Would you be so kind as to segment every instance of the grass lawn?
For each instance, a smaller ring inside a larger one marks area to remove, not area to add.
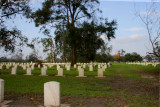
[[[160,69],[159,65],[155,68],[150,65],[146,66],[136,65],[129,65],[122,63],[113,63],[113,65],[104,72],[105,78],[95,78],[97,75],[97,65],[94,69],[94,71],[88,71],[88,67],[85,68],[85,72],[86,78],[77,78],[78,72],[74,67],[69,71],[64,70],[64,77],[56,77],[57,72],[56,67],[48,68],[47,71],[47,76],[39,76],[41,72],[41,68],[36,68],[32,72],[33,76],[29,76],[23,75],[27,72],[18,66],[17,75],[11,75],[11,69],[7,70],[0,70],[0,78],[5,80],[5,98],[14,100],[12,98],[19,99],[15,96],[25,95],[31,97],[39,96],[35,98],[37,99],[32,101],[34,105],[41,104],[43,103],[43,87],[45,82],[56,81],[60,82],[61,92],[61,101],[64,103],[68,103],[75,107],[81,107],[85,106],[90,107],[125,107],[123,106],[130,107],[158,107],[158,101],[159,95],[158,97],[159,90],[158,85],[159,87],[158,81]],[[153,78],[147,78],[148,75]],[[142,77],[146,74],[146,78]]]

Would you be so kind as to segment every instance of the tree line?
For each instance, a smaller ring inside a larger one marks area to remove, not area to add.
[[[95,60],[94,58],[93,62],[106,62],[104,63],[113,62],[141,62],[145,61],[152,62],[159,60],[155,57],[150,55],[142,56],[137,53],[136,52],[123,54],[123,55],[118,53],[114,55],[109,54],[111,53],[106,53],[100,52],[95,55]],[[7,57],[0,57],[0,62],[51,62],[50,55],[49,55],[44,59],[46,60],[42,60],[36,55],[37,54],[33,52],[31,53],[27,56],[25,57],[27,58],[23,59],[22,58],[20,54],[16,54],[9,58]],[[78,58],[77,62],[86,63],[86,58],[84,57],[78,57]],[[62,58],[54,58],[55,62],[64,62],[63,56],[60,57]],[[71,61],[68,59],[70,58],[66,59],[66,62]]]

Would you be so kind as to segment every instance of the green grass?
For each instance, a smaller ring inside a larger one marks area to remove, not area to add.
[[[107,79],[87,78],[66,77],[62,77],[46,76],[34,76],[16,75],[17,76],[11,75],[1,75],[0,78],[4,79],[5,81],[5,92],[20,94],[29,93],[38,94],[42,94],[43,92],[43,86],[45,82],[51,81],[55,81],[60,82],[61,86],[61,94],[63,95],[80,96],[86,97],[99,96],[107,96],[111,94],[107,93],[115,88],[108,86],[103,86],[103,84],[97,84],[102,81],[109,80]]]
[[[160,67],[147,66],[137,65],[129,65],[122,63],[114,63],[111,67],[106,69],[106,73],[105,71],[104,74],[107,78],[95,78],[96,75],[97,77],[97,65],[94,69],[94,71],[88,71],[88,67],[87,66],[84,70],[87,77],[85,78],[77,78],[78,72],[76,68],[75,70],[72,66],[70,71],[66,71],[64,67],[64,77],[58,77],[54,76],[57,75],[57,71],[55,66],[47,69],[47,75],[50,75],[48,76],[38,76],[42,73],[40,68],[35,68],[32,72],[33,75],[29,76],[23,75],[27,72],[20,67],[18,67],[17,71],[17,75],[10,75],[11,73],[11,69],[5,70],[7,69],[0,70],[0,78],[4,79],[5,81],[5,93],[24,94],[43,94],[43,90],[44,84],[45,82],[54,81],[60,82],[61,90],[61,95],[84,97],[106,97],[110,99],[114,99],[118,96],[122,99],[123,99],[132,107],[156,107],[156,104],[158,104],[156,97],[146,93],[146,95],[135,94],[128,94],[125,89],[120,88],[110,85],[102,84],[105,82],[113,81],[114,83],[114,78],[112,77],[116,77],[125,78],[126,80],[139,81],[143,83],[151,83],[154,81],[147,79],[141,78],[140,72],[152,73],[160,71]],[[108,106],[112,104],[113,103],[108,103],[109,105]]]
[[[151,73],[153,73],[160,72],[160,66],[154,67],[150,65],[146,66],[138,65],[130,65],[122,63],[115,63],[111,66],[113,67],[111,67],[105,71],[109,71],[104,73],[106,75],[113,76],[124,77],[132,79],[142,79],[140,73],[136,73],[140,71],[142,72]]]

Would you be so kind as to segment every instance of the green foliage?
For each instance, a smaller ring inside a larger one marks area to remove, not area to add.
[[[63,54],[62,57],[64,61],[68,60],[70,56],[72,65],[76,63],[76,59],[78,59],[78,56],[83,57],[81,56],[86,56],[86,61],[89,61],[94,59],[95,58],[95,54],[97,50],[103,43],[104,41],[97,35],[106,34],[107,39],[109,40],[114,37],[114,35],[116,27],[116,22],[114,21],[109,22],[106,18],[104,22],[97,23],[99,22],[94,22],[94,21],[90,23],[81,21],[82,17],[84,19],[91,19],[91,17],[95,16],[95,12],[100,12],[99,8],[97,8],[97,4],[99,4],[99,0],[62,0],[55,2],[55,0],[45,0],[47,1],[43,2],[42,8],[37,10],[37,11],[32,14],[32,18],[34,19],[36,26],[41,26],[41,30],[46,30],[49,24],[50,25],[56,25],[54,26],[50,26],[56,28],[55,36],[56,45],[59,50]],[[86,52],[84,52],[80,50],[84,50]]]
[[[23,44],[28,42],[28,40],[25,36],[24,37],[18,29],[14,28],[12,30],[8,30],[7,28],[3,26],[0,31],[0,47],[4,47],[5,51],[9,51],[9,50],[13,52],[15,50],[15,46],[22,46]],[[32,46],[31,44],[30,46]]]
[[[146,54],[145,59],[150,62],[152,61],[154,56],[152,55],[147,55]]]
[[[109,31],[107,30],[111,27],[110,23],[109,25],[105,25],[109,23],[109,22],[105,22],[106,24],[99,23],[99,24],[93,21],[91,23],[87,22],[85,22],[79,26],[79,28],[74,27],[74,28],[67,32],[68,31],[61,29],[63,28],[57,29],[56,33],[55,41],[56,39],[56,43],[59,48],[57,49],[63,49],[64,46],[65,48],[66,46],[67,50],[71,49],[72,44],[75,44],[76,47],[77,61],[82,62],[87,62],[95,60],[95,55],[96,57],[97,50],[103,50],[105,53],[105,50],[108,50],[109,53],[106,54],[108,54],[110,53],[111,47],[107,47],[107,44],[105,44],[103,39],[98,35],[102,35],[110,40],[110,39],[115,37],[113,36],[115,35],[109,36]],[[112,26],[112,30],[114,30],[116,29],[116,22],[114,21],[110,22],[113,24]],[[67,34],[68,32],[72,32],[72,34]],[[76,33],[76,36],[71,36],[74,35],[75,35]],[[63,52],[65,51],[63,50],[62,50]],[[110,31],[112,32],[114,31]]]
[[[131,53],[132,54],[128,53],[124,55],[126,56],[123,57],[125,57],[125,61],[128,62],[142,61],[143,59],[140,55],[135,52]]]
[[[29,44],[28,43],[27,38],[21,34],[21,32],[16,28],[14,28],[8,29],[6,25],[5,26],[5,21],[6,23],[7,19],[11,19],[17,15],[18,14],[22,14],[27,17],[29,17],[29,14],[31,11],[28,5],[28,1],[26,0],[27,1],[21,0],[15,1],[1,0],[0,5],[0,9],[2,9],[0,21],[1,28],[0,33],[0,47],[4,47],[5,51],[11,51],[13,52],[15,50],[15,46],[19,45],[22,46],[24,44],[28,44],[26,45],[33,48],[33,45]]]
[[[109,63],[107,62],[113,61],[113,55],[112,57],[109,53],[108,55],[106,54],[96,54],[95,61],[98,62],[104,62]]]
[[[48,38],[43,38],[42,37],[41,42],[43,46],[43,52],[49,53],[48,54],[48,55],[46,59],[50,62],[54,62],[58,53],[55,46],[54,45],[53,39],[50,34],[49,36],[48,34]],[[47,30],[47,32],[48,32],[48,31]]]
[[[105,47],[106,49],[105,45],[106,45],[103,39],[98,35],[103,35],[110,40],[112,38],[114,38],[114,33],[112,36],[111,34],[115,32],[114,31],[116,28],[116,23],[117,22],[113,21],[109,23],[106,19],[104,23],[100,22],[102,23],[99,23],[99,24],[93,21],[91,23],[87,22],[84,22],[82,25],[81,38],[79,38],[81,42],[80,42],[78,46],[80,46],[78,50],[78,55],[82,56],[84,57],[85,55],[86,61],[91,61],[95,60],[95,55],[96,57],[97,50],[102,49],[102,47]],[[111,31],[107,30],[110,29],[111,29]],[[110,34],[109,32],[113,32]],[[112,25],[111,24],[112,22]],[[112,27],[112,30],[111,28]]]
[[[33,52],[28,56],[27,56],[26,60],[30,62],[32,61],[33,62],[38,62],[39,61],[38,56],[34,53]]]

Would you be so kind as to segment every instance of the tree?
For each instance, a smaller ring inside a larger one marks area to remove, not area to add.
[[[149,55],[146,55],[145,58],[148,62],[151,62],[153,60],[153,56]]]
[[[34,54],[34,50],[31,54],[26,57],[26,60],[30,62],[32,61],[33,62],[39,62],[39,59],[37,55],[36,54],[35,52]]]
[[[53,42],[53,38],[49,35],[48,34],[48,38],[42,38],[41,40],[43,47],[43,52],[49,52],[48,56],[50,57],[48,57],[50,62],[54,62],[56,58],[57,55],[55,47]]]
[[[153,1],[151,5],[146,7],[146,9],[145,13],[137,12],[136,13],[136,14],[141,20],[144,24],[146,28],[150,43],[152,47],[152,52],[147,52],[150,54],[155,55],[158,59],[160,62],[160,23],[159,12],[160,12],[159,8],[156,7],[160,6]]]
[[[113,57],[109,54],[96,54],[95,61],[97,62],[101,62],[102,63],[103,62],[108,63],[109,61],[113,61]]]
[[[125,57],[125,61],[128,62],[142,61],[143,59],[140,55],[135,52],[131,53],[124,54],[126,55],[123,57]]]
[[[8,61],[7,57],[0,57],[0,62],[8,62]]]
[[[29,14],[31,11],[28,4],[30,2],[26,0],[25,1],[23,0],[1,0],[0,5],[0,10],[2,11],[1,14],[0,23],[1,27],[0,34],[0,48],[5,47],[3,48],[7,51],[9,50],[13,51],[15,50],[15,46],[19,45],[20,46],[24,44],[25,43],[29,46],[33,47],[32,45],[27,43],[28,41],[26,37],[22,35],[20,31],[16,28],[10,28],[10,29],[5,25],[5,21],[6,23],[7,19],[11,19],[15,17],[17,14],[21,14],[27,17],[29,17]]]
[[[125,56],[124,58],[125,52],[122,48],[120,51],[120,61],[124,62],[125,60]]]
[[[63,26],[65,31],[67,32],[68,44],[69,44],[71,60],[71,65],[74,65],[76,62],[77,55],[76,53],[79,40],[79,24],[84,21],[81,20],[86,18],[90,19],[94,14],[95,12],[99,11],[99,10],[96,5],[100,3],[99,2],[98,0],[58,0],[56,3],[55,0],[46,0],[43,4],[42,9],[37,10],[32,16],[36,24],[36,26],[42,26],[42,28],[46,29],[47,26],[56,27],[56,28],[60,28],[60,26]],[[110,30],[112,23],[105,23],[108,24],[109,27],[107,32],[105,32],[107,37],[110,37],[114,36],[114,31],[110,31]]]
[[[107,43],[106,45],[104,41],[101,37],[101,35],[108,31],[109,33],[110,31],[108,28],[112,29],[111,31],[115,32],[113,31],[116,29],[115,25],[116,27],[116,22],[113,21],[111,23],[113,22],[113,25],[112,23],[110,27],[108,23],[108,20],[105,20],[105,25],[103,22],[99,23],[93,21],[89,23],[90,22],[84,22],[81,27],[80,33],[78,34],[81,34],[77,37],[79,37],[78,41],[79,40],[78,44],[79,44],[77,48],[77,54],[80,56],[85,58],[84,62],[94,61],[96,56],[97,51],[100,50],[101,50],[101,54],[106,54],[110,51],[111,47],[107,47]],[[108,40],[111,40],[111,38],[114,38],[114,35],[110,35],[109,37],[108,35]]]
[[[119,61],[120,59],[120,51],[118,51],[118,53],[114,55],[113,59],[114,57],[114,60]]]
[[[58,53],[59,53],[63,54],[61,56],[62,61],[65,62],[69,61],[71,59],[70,56],[70,50],[69,52],[70,48],[70,47],[68,43],[69,41],[67,35],[68,35],[68,31],[64,29],[64,26],[57,26],[57,28],[55,32],[55,36],[56,34],[55,39],[55,43]]]

